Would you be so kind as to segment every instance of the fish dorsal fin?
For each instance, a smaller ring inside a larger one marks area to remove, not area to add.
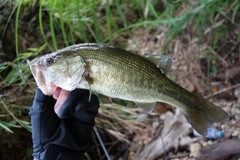
[[[157,67],[161,69],[160,70],[164,73],[162,74],[166,74],[170,69],[172,65],[173,61],[174,60],[170,57],[165,55],[144,55],[144,59],[145,58],[155,64],[156,64]]]

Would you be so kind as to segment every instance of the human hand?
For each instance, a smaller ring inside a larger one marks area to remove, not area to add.
[[[89,91],[80,89],[76,89],[71,92],[66,91],[61,89],[57,89],[53,96],[46,96],[42,93],[40,89],[37,88],[33,104],[30,110],[31,121],[32,125],[32,131],[33,145],[34,151],[33,156],[37,159],[59,159],[63,160],[64,158],[69,159],[80,158],[86,151],[90,149],[92,145],[91,138],[91,133],[95,124],[94,120],[98,112],[99,104],[98,98],[94,95],[91,96],[91,100],[88,102],[89,96]]]

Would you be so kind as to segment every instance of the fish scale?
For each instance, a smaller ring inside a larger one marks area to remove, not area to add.
[[[136,59],[135,55],[131,55],[127,52],[123,51],[117,52],[114,49],[108,48],[108,50],[103,49],[99,49],[97,53],[93,50],[92,51],[86,50],[81,50],[77,53],[86,61],[88,67],[89,75],[93,80],[93,84],[91,87],[92,90],[96,90],[101,93],[102,90],[104,90],[102,94],[112,97],[116,97],[123,98],[127,100],[141,102],[156,102],[157,98],[158,100],[160,92],[156,93],[161,83],[165,83],[160,79],[162,75],[159,69],[153,64],[147,60],[140,57]],[[148,96],[146,96],[143,100],[141,95],[136,94],[149,93],[149,90],[156,94]],[[91,72],[93,67],[95,69],[101,62],[101,66],[105,68],[103,69],[100,67],[98,71]],[[81,86],[81,88],[89,89],[89,86],[84,86],[86,87]],[[115,91],[120,90],[117,88],[121,88],[121,93]],[[99,54],[103,57],[99,61]],[[146,87],[142,87],[144,82]],[[119,97],[120,94],[124,97]],[[132,92],[135,90],[134,95]]]
[[[52,93],[56,87],[65,88],[69,88],[69,90],[73,90],[72,86],[78,85],[77,88],[88,89],[110,97],[132,101],[145,103],[154,102],[164,102],[179,108],[192,126],[201,134],[206,135],[207,131],[207,128],[216,122],[223,122],[229,119],[228,114],[220,108],[200,96],[191,93],[172,81],[162,73],[163,71],[167,71],[171,65],[165,63],[164,57],[149,57],[149,59],[143,57],[121,49],[101,44],[78,44],[63,49],[44,56],[36,60],[29,64],[33,75],[38,85],[44,90]],[[167,65],[166,68],[158,68],[157,66],[166,67],[163,65]],[[49,83],[43,86],[44,82],[48,82]],[[52,61],[52,65],[48,63]],[[66,79],[70,81],[65,82]],[[50,89],[47,88],[49,84]]]

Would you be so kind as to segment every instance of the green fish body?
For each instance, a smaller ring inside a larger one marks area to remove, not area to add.
[[[77,88],[88,89],[110,97],[123,99],[140,103],[144,103],[163,102],[178,107],[190,123],[199,133],[206,135],[207,131],[207,128],[216,122],[223,122],[229,119],[229,117],[227,113],[207,100],[197,95],[191,93],[186,90],[169,79],[164,73],[165,70],[169,69],[169,63],[165,59],[160,64],[160,68],[148,58],[143,57],[121,49],[101,44],[80,44],[78,45],[71,46],[42,57],[36,61],[30,63],[30,67],[35,78],[40,77],[36,75],[36,68],[42,77],[39,79],[44,79],[44,82],[36,82],[43,84],[46,80],[48,75],[55,74],[60,75],[56,77],[68,77],[70,82],[74,74],[74,77],[80,77],[76,83],[76,78],[75,79],[74,85],[71,89]],[[68,70],[60,72],[58,69],[63,63]],[[65,75],[72,67],[74,71]],[[48,80],[51,84],[58,80]],[[56,86],[60,87],[63,82],[59,82]],[[51,61],[51,63],[46,65],[47,59]],[[168,64],[166,68],[163,67]]]

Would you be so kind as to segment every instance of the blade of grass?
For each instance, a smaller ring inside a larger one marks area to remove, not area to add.
[[[235,23],[235,19],[236,15],[237,14],[240,7],[240,4],[238,0],[236,0],[232,3],[230,8],[233,8],[233,12],[231,20],[232,20],[232,23]],[[237,4],[237,2],[238,2],[238,3]]]
[[[6,85],[10,85],[16,83],[20,85],[27,83],[28,80],[30,76],[30,72],[29,67],[26,62],[27,59],[33,56],[35,56],[47,47],[45,43],[44,45],[38,48],[29,48],[28,51],[20,54],[19,55],[15,60],[11,62],[7,62],[0,64],[0,73],[4,71],[5,69],[10,68],[12,69],[8,72],[8,73],[5,78],[0,77]]]
[[[93,36],[97,43],[99,43],[98,39],[95,33],[89,25],[87,22],[86,25],[92,36]]]
[[[14,120],[10,122],[1,121],[0,119],[0,127],[1,127],[11,133],[13,133],[13,131],[9,128],[13,127],[16,128],[20,128],[20,126],[18,125],[16,125],[16,121]]]
[[[64,25],[63,16],[64,18],[63,12],[64,14],[64,3],[61,3],[59,9],[60,16],[59,20],[60,20],[61,29],[64,41],[64,44],[65,42],[66,46],[69,46],[68,40],[66,35],[66,31]]]
[[[31,132],[31,127],[29,122],[23,121],[18,119],[8,108],[2,99],[0,97],[1,101],[1,104],[2,102],[3,106],[5,109],[13,118],[18,124],[21,124],[19,125],[25,128],[29,131]]]
[[[58,48],[56,38],[54,27],[54,20],[53,20],[56,3],[56,0],[51,0],[50,2],[49,0],[50,6],[49,18],[50,24],[50,28],[51,36],[54,48],[54,50],[57,50]]]
[[[2,39],[4,37],[6,30],[11,19],[13,15],[18,7],[16,4],[15,6],[12,10],[10,15],[9,16],[5,25],[4,26],[3,32],[2,35]]]
[[[19,54],[18,45],[18,27],[19,21],[18,23],[20,12],[20,11],[23,0],[21,0],[17,6],[16,16],[15,23],[15,45],[16,51],[15,49],[16,55],[17,58]]]
[[[112,23],[111,18],[111,14],[109,1],[107,0],[106,3],[106,15],[107,29],[109,42],[112,46],[113,43],[112,38],[111,25],[111,21]]]
[[[15,51],[16,53],[17,65],[15,69],[16,69],[16,72],[19,76],[19,78],[21,82],[25,81],[25,78],[23,74],[20,65],[21,67],[21,65],[18,58],[19,56],[19,51],[18,36],[18,28],[19,28],[18,26],[19,22],[20,10],[23,3],[23,0],[22,0],[17,4],[17,8],[15,22],[15,46],[16,50]]]
[[[79,30],[82,36],[82,38],[85,42],[89,42],[89,41],[86,34],[84,30],[84,26],[85,26],[82,20],[82,15],[81,17],[80,11],[81,10],[77,9],[77,14],[78,20]],[[76,6],[80,7],[80,2],[78,1],[74,1],[76,2]]]
[[[128,29],[136,28],[144,26],[151,25],[156,26],[166,24],[172,24],[176,23],[176,22],[181,20],[181,18],[169,18],[171,19],[159,20],[147,20],[133,24],[132,25],[128,25],[128,26],[121,29],[117,31],[117,33],[120,32],[124,31]]]
[[[10,71],[6,77],[3,82],[9,85],[16,83],[18,83],[20,85],[25,84],[27,81],[30,75],[30,71],[28,65],[26,63],[20,62],[19,65],[17,65],[14,63],[10,63],[10,65],[11,65],[13,69]]]
[[[44,41],[48,46],[50,50],[53,50],[51,46],[47,40],[46,36],[44,32],[44,29],[42,15],[42,10],[43,6],[41,3],[39,6],[39,12],[38,16],[39,20],[39,26],[42,37],[44,40]]]
[[[213,1],[214,0],[207,0],[209,1],[204,1],[204,3],[202,3],[202,4],[191,11],[190,12],[191,8],[191,5],[190,7],[186,9],[185,14],[181,16],[179,21],[176,21],[176,23],[174,23],[172,27],[168,30],[167,35],[168,39],[167,39],[165,44],[169,43],[176,35],[182,31],[185,27],[193,18],[194,16],[195,18],[196,14],[203,10],[206,6],[207,5]]]
[[[69,26],[70,31],[70,35],[72,43],[73,44],[75,44],[74,34],[73,29],[73,27]]]
[[[135,9],[137,9],[137,14],[138,12],[139,17],[143,18],[144,16],[142,11],[142,7],[141,7],[143,3],[144,5],[144,0],[135,0],[134,3]]]
[[[96,10],[95,6],[96,8],[95,0],[92,0],[91,10],[92,16],[94,27],[95,35],[94,33],[95,37],[94,35],[95,40],[97,43],[101,43],[103,40],[102,34],[100,33],[102,33],[99,26],[100,26],[99,22],[98,21],[96,13],[97,13]],[[91,32],[92,28],[90,31],[93,35],[93,32]],[[90,29],[89,26],[88,28]]]
[[[7,122],[0,121],[0,127],[11,133],[13,133],[13,131],[5,124],[3,124]]]
[[[134,39],[131,31],[128,27],[128,24],[125,16],[121,8],[120,4],[118,0],[116,0],[114,1],[117,8],[119,14],[123,22],[124,27],[126,28],[128,29],[126,29],[128,33],[130,36],[130,38],[134,40],[135,43],[135,39]],[[118,34],[120,35],[119,31]]]

